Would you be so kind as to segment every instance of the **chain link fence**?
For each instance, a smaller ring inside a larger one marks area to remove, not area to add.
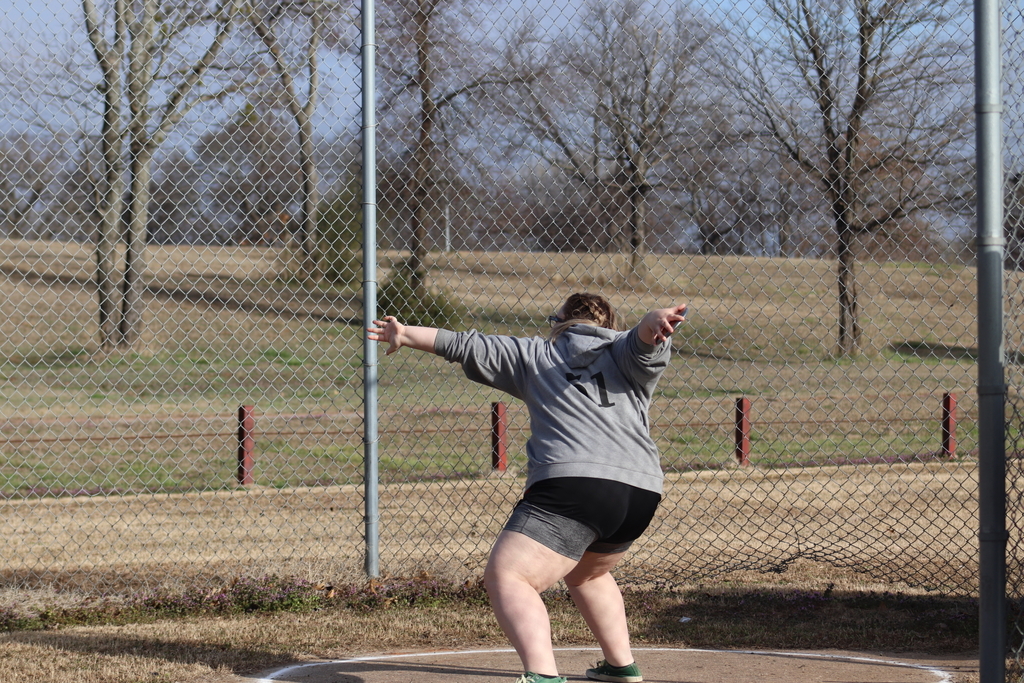
[[[1024,359],[1022,355],[1024,326],[1024,282],[1021,278],[1022,262],[1021,255],[1024,244],[1024,147],[1020,146],[1024,138],[1024,9],[1008,5],[1004,9],[1003,65],[1004,73],[1004,163],[1005,183],[1004,222],[1006,239],[1005,310],[1007,409],[1006,453],[1007,527],[1009,534],[1006,557],[1007,594],[1012,625],[1009,636],[1010,657],[1008,661],[1006,680],[1020,683],[1024,678],[1024,576],[1022,572],[1024,557],[1024,520],[1020,503],[1024,494],[1024,473],[1022,469],[1024,412]]]
[[[379,311],[412,322],[511,335],[546,335],[548,317],[572,291],[602,292],[631,325],[648,309],[685,301],[692,306],[650,414],[668,482],[661,512],[620,572],[625,582],[675,584],[737,570],[779,571],[801,559],[851,568],[873,578],[959,594],[977,591],[975,274],[972,249],[973,153],[970,4],[956,0],[693,3],[622,0],[514,4],[450,0],[383,0],[377,7]],[[0,210],[3,397],[0,401],[0,564],[6,586],[106,591],[179,582],[217,582],[242,573],[358,578],[364,551],[359,7],[320,0],[84,0],[82,4],[17,2],[3,23],[7,49],[0,59]],[[431,355],[404,352],[380,359],[380,568],[393,575],[476,576],[522,485],[528,419],[521,407]]]

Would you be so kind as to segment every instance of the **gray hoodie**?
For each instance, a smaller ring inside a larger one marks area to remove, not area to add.
[[[439,329],[434,351],[450,362],[460,363],[468,379],[496,388],[524,401],[529,411],[531,435],[527,444],[528,467],[526,487],[542,479],[573,476],[609,479],[661,494],[663,477],[657,448],[650,436],[648,411],[655,385],[668,364],[672,346],[667,342],[654,346],[643,343],[636,328],[624,333],[583,324],[570,327],[551,344],[544,339],[486,335],[473,331],[458,333]]]

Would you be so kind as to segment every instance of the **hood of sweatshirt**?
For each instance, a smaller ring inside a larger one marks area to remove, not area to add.
[[[555,342],[555,347],[569,366],[573,368],[583,368],[591,365],[598,356],[622,333],[605,328],[584,324],[576,324],[564,331]]]

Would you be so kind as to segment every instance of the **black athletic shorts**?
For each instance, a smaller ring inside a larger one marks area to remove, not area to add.
[[[522,533],[564,556],[579,560],[585,551],[600,553],[624,553],[648,527],[661,500],[660,494],[611,480],[580,477],[559,477],[539,481],[531,486],[513,511],[505,529]]]

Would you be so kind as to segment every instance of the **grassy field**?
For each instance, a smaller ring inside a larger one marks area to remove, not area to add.
[[[270,249],[152,247],[142,341],[129,352],[98,352],[90,251],[79,245],[6,241],[0,271],[0,440],[0,522],[8,580],[34,585],[122,588],[126,578],[148,586],[202,575],[212,582],[242,571],[352,576],[362,565],[362,342],[356,293],[319,288],[305,290],[287,278],[287,256]],[[664,519],[630,571],[638,583],[672,571],[678,580],[743,568],[778,569],[805,557],[954,592],[973,591],[975,529],[974,273],[970,268],[939,264],[863,264],[859,269],[864,344],[856,358],[833,358],[836,312],[833,266],[829,261],[652,255],[648,280],[640,286],[627,284],[617,255],[455,253],[432,255],[430,281],[467,305],[470,325],[489,333],[545,334],[545,318],[569,292],[580,289],[603,291],[631,324],[649,307],[685,299],[694,308],[652,407],[652,433],[660,446],[670,485]],[[478,571],[490,539],[520,489],[527,418],[519,405],[509,404],[510,473],[495,479],[490,471],[489,405],[503,396],[465,381],[459,369],[431,356],[405,353],[379,360],[383,559],[396,573],[424,569],[460,577]],[[257,406],[255,487],[243,490],[235,483],[236,415],[239,405]],[[752,399],[752,467],[736,468],[733,455],[733,410],[740,396]],[[960,399],[957,459],[938,459],[940,396],[953,391]],[[381,279],[401,254],[382,254]]]
[[[288,255],[269,249],[151,248],[143,339],[131,352],[98,353],[90,251],[86,246],[7,241],[0,244],[0,548],[0,615],[42,614],[38,629],[0,633],[0,681],[108,683],[209,680],[309,658],[428,648],[506,645],[483,598],[473,589],[490,545],[521,489],[527,418],[520,405],[509,403],[510,467],[502,476],[490,472],[489,404],[504,397],[465,381],[458,368],[423,354],[380,358],[381,581],[367,585],[363,578],[362,336],[355,293],[299,287],[288,278]],[[961,266],[864,263],[859,271],[865,344],[856,359],[833,358],[836,306],[831,262],[682,256],[650,258],[650,277],[640,288],[626,282],[622,260],[609,254],[433,254],[430,281],[467,304],[471,325],[488,333],[545,334],[544,319],[569,291],[600,290],[634,323],[646,308],[684,299],[694,308],[654,402],[651,425],[666,467],[666,496],[655,523],[621,569],[637,645],[960,653],[976,649],[977,499],[973,270]],[[260,575],[357,589],[374,607],[327,599],[314,611],[192,613],[171,616],[189,590],[209,597]],[[235,483],[236,415],[239,405],[256,405],[256,486]],[[548,595],[557,645],[592,644],[579,617],[559,590]],[[752,466],[739,468],[733,458],[733,404],[741,395],[752,399]],[[958,458],[939,459],[939,403],[945,391],[959,397]],[[424,573],[467,593],[453,601],[423,599],[423,582],[401,580]],[[152,613],[104,611],[142,599],[167,607]],[[383,254],[381,277],[401,254]]]

